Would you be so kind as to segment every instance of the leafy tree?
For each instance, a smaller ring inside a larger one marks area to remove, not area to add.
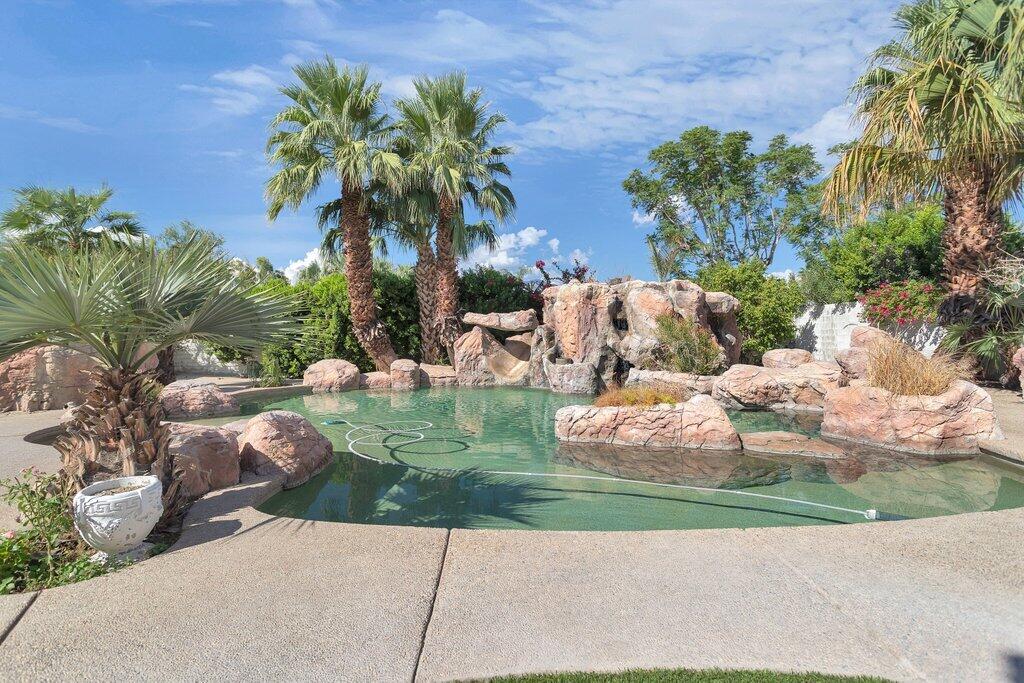
[[[530,285],[517,276],[491,267],[477,266],[478,267],[461,272],[459,285],[460,297],[460,309],[481,313],[508,312],[527,309],[533,307],[532,292]]]
[[[653,237],[660,258],[663,254],[660,247],[667,244],[676,262],[659,264],[659,269],[672,274],[681,274],[689,264],[698,268],[720,261],[736,264],[755,258],[770,266],[781,240],[791,239],[804,222],[815,219],[816,208],[808,194],[812,179],[822,171],[810,145],[791,145],[784,134],[773,137],[764,153],[756,153],[750,150],[752,138],[746,130],[723,133],[706,126],[700,126],[686,131],[676,140],[663,143],[649,153],[649,170],[636,169],[624,180],[623,187],[630,195],[633,207],[654,216],[657,226]]]
[[[459,298],[457,261],[461,245],[469,244],[465,211],[467,203],[482,213],[489,213],[501,222],[511,217],[516,206],[512,191],[498,179],[510,176],[510,170],[504,160],[512,151],[510,147],[491,145],[491,138],[506,119],[501,113],[489,113],[489,103],[482,100],[483,90],[467,88],[465,73],[454,73],[435,78],[421,78],[414,81],[415,96],[397,101],[396,106],[400,114],[401,136],[398,143],[408,161],[408,176],[411,186],[432,195],[434,233],[437,302],[433,321],[437,331],[437,341],[452,357],[452,349],[460,331],[457,315]]]
[[[743,336],[742,357],[748,363],[760,364],[761,356],[768,350],[783,347],[794,339],[796,330],[793,320],[802,310],[806,302],[796,282],[766,275],[766,265],[756,259],[735,265],[720,261],[698,272],[697,281],[707,291],[725,291],[740,300],[741,306],[737,318],[737,324]]]
[[[174,251],[193,241],[204,241],[209,247],[211,252],[221,256],[225,255],[224,248],[225,241],[222,236],[210,230],[201,227],[187,220],[183,220],[178,223],[166,226],[157,239],[157,244],[162,248]]]
[[[300,83],[284,87],[281,92],[293,102],[274,117],[267,147],[272,162],[281,166],[267,183],[268,215],[273,221],[286,206],[296,209],[318,190],[326,174],[334,173],[342,187],[337,213],[344,247],[346,279],[349,284],[352,320],[356,336],[379,370],[387,370],[397,357],[384,325],[380,322],[378,308],[373,296],[373,263],[368,205],[377,186],[400,187],[404,175],[400,157],[390,149],[391,128],[380,104],[380,83],[369,83],[367,66],[339,68],[330,57],[296,66],[293,70]]]
[[[97,243],[106,235],[122,241],[131,241],[145,234],[132,212],[105,210],[105,206],[114,194],[112,189],[104,187],[95,193],[80,193],[72,187],[60,190],[29,186],[16,191],[16,200],[13,206],[0,214],[0,231],[51,253],[67,249],[75,251]]]
[[[1024,4],[1017,0],[921,0],[901,6],[895,16],[902,35],[875,51],[868,69],[852,87],[859,117],[864,123],[864,133],[846,151],[827,181],[825,207],[837,214],[851,208],[862,212],[880,202],[902,202],[909,198],[937,197],[943,201],[947,222],[943,265],[946,284],[953,295],[972,295],[981,281],[981,274],[999,254],[1003,202],[1019,197],[1024,167]]]
[[[262,282],[270,279],[274,279],[283,281],[287,281],[283,272],[274,268],[273,263],[266,257],[260,256],[255,259],[255,271],[258,281]]]
[[[149,244],[127,246],[108,239],[91,246],[48,254],[26,244],[13,243],[0,250],[0,360],[37,345],[51,344],[85,351],[103,366],[93,377],[97,384],[66,426],[67,435],[54,444],[62,454],[65,474],[79,488],[97,476],[152,471],[164,484],[165,518],[173,517],[180,509],[178,486],[182,473],[168,449],[169,434],[151,374],[144,371],[146,362],[165,348],[191,338],[248,349],[283,339],[294,329],[291,297],[251,292],[234,277],[226,260],[211,256],[207,243],[191,240],[172,253]]]

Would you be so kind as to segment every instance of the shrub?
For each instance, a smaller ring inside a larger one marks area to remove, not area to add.
[[[670,315],[664,315],[657,318],[657,328],[656,335],[660,346],[655,351],[649,368],[702,375],[715,374],[724,365],[724,355],[713,334],[691,320]]]
[[[531,295],[533,289],[518,276],[489,267],[477,266],[476,268],[465,271],[460,275],[460,308],[465,311],[481,313],[509,312],[534,308],[535,302]]]
[[[945,292],[930,282],[917,280],[906,280],[895,284],[885,283],[870,290],[857,299],[865,306],[865,316],[869,322],[879,327],[889,327],[936,321],[939,307],[945,297]]]
[[[673,404],[685,401],[687,398],[682,392],[666,388],[638,387],[621,388],[616,386],[607,389],[598,396],[593,405],[599,407],[630,406],[647,407],[665,403]]]
[[[957,360],[946,354],[940,353],[927,357],[908,345],[893,339],[883,339],[872,343],[868,350],[867,380],[869,385],[887,390],[894,394],[906,396],[937,395],[946,391],[953,381],[971,376],[971,371],[966,361]]]
[[[719,262],[701,270],[697,276],[697,282],[707,291],[724,291],[739,299],[742,304],[737,319],[739,329],[743,335],[742,358],[746,363],[759,364],[763,353],[769,350],[782,347],[792,341],[796,333],[794,320],[807,303],[797,282],[765,275],[765,265],[760,261],[754,260],[735,265]]]
[[[70,514],[72,491],[57,475],[41,474],[34,470],[24,470],[20,478],[0,481],[0,499],[16,507],[25,529],[4,532],[0,539],[0,594],[30,591],[71,583],[103,574],[115,567],[90,561],[90,550],[78,536]]]

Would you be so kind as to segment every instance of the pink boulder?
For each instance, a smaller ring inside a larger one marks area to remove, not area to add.
[[[845,451],[836,445],[798,433],[781,431],[753,432],[740,435],[741,440],[744,451],[757,454],[778,455],[793,455],[831,459],[838,459],[846,457]]]
[[[419,364],[412,360],[408,359],[400,359],[393,362],[390,367],[391,383],[392,390],[415,390],[419,388],[420,384],[420,369]]]
[[[303,374],[303,385],[312,387],[314,393],[347,391],[360,388],[360,372],[356,365],[341,359],[325,359],[310,365]]]
[[[852,347],[850,348],[841,350],[836,353],[835,359],[848,379],[861,379],[867,376],[869,360],[869,353],[866,347]]]
[[[1024,347],[1020,347],[1014,354],[1012,358],[1012,363],[1017,369],[1021,378],[1021,385],[1024,390]]]
[[[762,409],[818,412],[822,410],[826,393],[845,384],[840,367],[834,363],[813,361],[793,368],[771,368],[739,364],[733,366],[716,379],[711,395],[726,407],[734,409]]]
[[[538,326],[538,321],[536,311],[532,309],[511,312],[482,314],[478,313],[466,313],[463,318],[463,323],[469,326],[480,326],[490,329],[508,332],[530,332]]]
[[[811,353],[803,349],[790,349],[776,349],[765,352],[762,357],[762,365],[767,368],[793,368],[813,361],[813,357]]]
[[[177,423],[169,423],[170,437],[168,448],[174,459],[175,466],[182,472],[182,486],[189,500],[197,499],[210,491],[235,485],[239,482],[240,474],[239,451],[235,433],[223,428]]]
[[[888,391],[861,383],[831,391],[826,395],[822,428],[823,435],[895,450],[918,453],[977,453],[979,440],[1004,438],[995,417],[992,400],[986,391],[969,382],[955,381],[946,392],[936,396],[899,396]]]
[[[652,370],[643,370],[636,368],[630,368],[625,384],[626,387],[644,387],[682,392],[686,395],[701,394],[711,394],[717,376]]]
[[[386,389],[391,387],[391,372],[374,371],[360,375],[360,380],[359,387],[369,389]]]
[[[311,422],[299,414],[290,411],[274,410],[259,414],[250,420],[238,438],[238,443],[242,469],[261,475],[279,475],[285,477],[284,488],[291,488],[302,484],[323,470],[331,462],[333,451],[332,443],[315,428]]]
[[[452,366],[421,363],[419,367],[421,372],[420,381],[420,385],[424,387],[455,386],[457,383],[456,373]]]
[[[525,385],[528,380],[529,360],[522,360],[513,355],[488,331],[482,327],[478,326],[460,337],[455,344],[453,362],[459,386]]]
[[[892,335],[878,328],[867,325],[859,325],[851,331],[850,344],[851,348],[868,348],[876,341],[893,339]]]
[[[197,380],[180,380],[166,385],[160,394],[159,399],[164,408],[165,414],[169,419],[193,419],[205,417],[214,417],[239,414],[239,406],[235,398],[210,381],[195,379]]]
[[[569,406],[559,409],[555,416],[555,433],[560,441],[575,443],[595,443],[640,446],[656,448],[697,448],[713,450],[735,450],[740,448],[740,439],[724,410],[712,399],[705,395],[698,395],[681,404],[665,404],[649,407],[617,407]]]

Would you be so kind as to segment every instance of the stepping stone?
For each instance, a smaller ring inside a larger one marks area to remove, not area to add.
[[[822,440],[797,433],[781,431],[741,433],[740,435],[743,448],[746,452],[776,455],[792,455],[833,459],[839,459],[847,457],[846,452],[840,447]]]

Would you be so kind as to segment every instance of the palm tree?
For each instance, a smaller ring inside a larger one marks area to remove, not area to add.
[[[392,130],[379,102],[380,83],[369,84],[367,66],[339,68],[331,58],[295,66],[294,72],[300,83],[285,87],[280,91],[293,102],[273,118],[267,147],[270,160],[281,167],[267,183],[268,216],[273,221],[286,206],[296,209],[316,192],[327,173],[334,172],[341,186],[339,223],[345,258],[345,270],[355,336],[380,370],[387,370],[396,358],[390,339],[379,317],[373,293],[369,205],[375,185],[399,188],[404,178],[401,158],[388,148]]]
[[[899,39],[876,50],[869,68],[851,90],[858,103],[857,112],[865,125],[862,137],[846,149],[826,184],[825,207],[837,214],[844,205],[853,204],[865,214],[870,206],[936,195],[944,200],[946,216],[944,278],[953,296],[971,296],[980,282],[982,273],[1000,252],[1003,203],[1019,197],[1024,166],[1024,4],[1017,0],[922,0],[900,7],[895,18],[903,33]]]
[[[164,349],[190,338],[249,350],[263,344],[283,341],[293,330],[295,304],[290,295],[270,292],[256,293],[234,275],[229,260],[212,256],[208,242],[195,238],[172,250],[158,250],[153,244],[127,245],[108,239],[75,251],[65,250],[52,255],[18,241],[0,248],[0,360],[38,345],[53,344],[81,351],[95,358],[102,367],[93,373],[96,384],[66,426],[67,435],[55,443],[63,458],[63,472],[78,488],[95,479],[116,474],[129,475],[148,470],[164,484],[165,519],[172,519],[182,506],[177,486],[181,474],[167,448],[169,436],[152,373],[144,370],[148,361]]]
[[[0,231],[50,252],[66,249],[77,250],[99,241],[104,234],[127,241],[142,237],[143,231],[133,212],[105,211],[104,207],[113,195],[113,189],[104,187],[95,193],[80,193],[72,187],[62,190],[54,190],[30,185],[16,191],[17,198],[13,206],[0,214]]]
[[[490,138],[506,118],[499,113],[488,114],[489,103],[482,101],[482,89],[467,90],[465,73],[454,73],[434,79],[423,77],[413,82],[417,96],[395,102],[401,116],[399,126],[403,134],[399,144],[408,160],[408,172],[412,186],[428,189],[436,199],[436,211],[434,216],[437,299],[434,320],[438,341],[452,358],[454,343],[460,333],[457,315],[459,298],[457,263],[459,244],[468,244],[464,205],[468,202],[481,213],[489,213],[502,222],[510,218],[515,210],[515,201],[510,189],[498,180],[497,176],[511,176],[503,158],[511,153],[509,146],[491,146]]]

